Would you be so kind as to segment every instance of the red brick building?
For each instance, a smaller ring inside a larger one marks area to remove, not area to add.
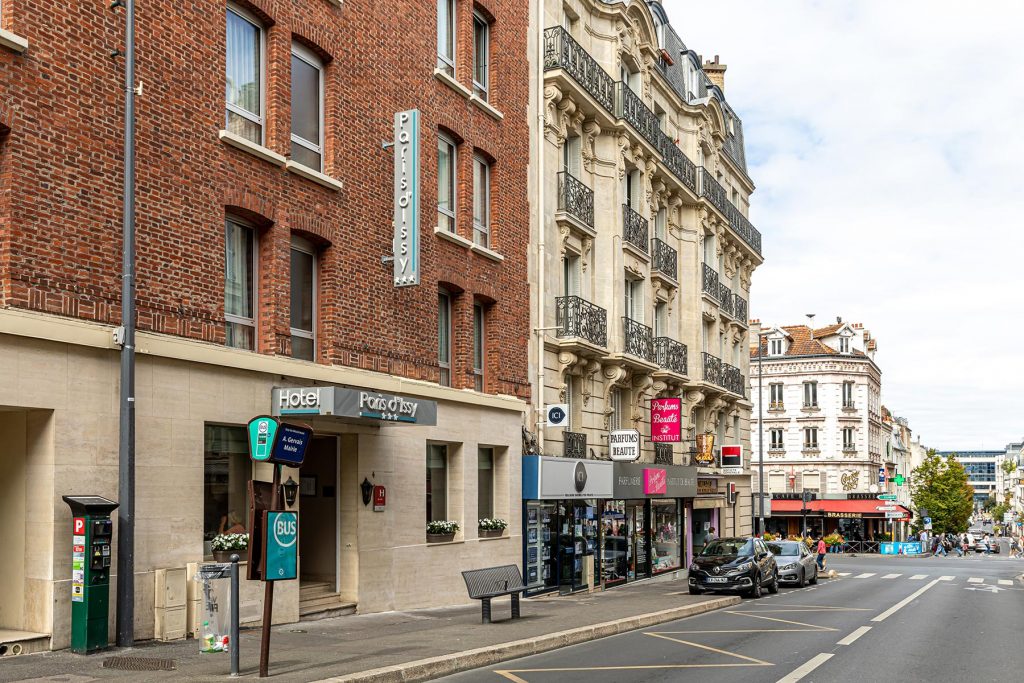
[[[517,537],[481,544],[473,518],[502,517],[518,530],[519,438],[528,390],[528,73],[526,7],[510,0],[371,1],[367,0],[257,0],[233,3],[140,3],[137,9],[138,456],[136,636],[173,635],[178,612],[153,616],[155,576],[166,569],[173,581],[210,553],[212,538],[244,516],[247,478],[269,479],[269,471],[248,462],[242,424],[271,408],[274,389],[388,394],[436,406],[436,424],[396,425],[368,415],[342,417],[326,402],[304,417],[318,433],[306,466],[283,476],[302,480],[302,586],[334,610],[376,611],[464,600],[456,568],[519,558]],[[110,332],[120,321],[123,58],[110,53],[123,44],[124,12],[103,2],[74,4],[0,0],[0,359],[0,432],[17,435],[0,447],[0,468],[19,473],[1,484],[0,534],[22,552],[4,554],[0,573],[24,585],[23,597],[0,597],[0,627],[40,633],[53,648],[67,645],[70,585],[70,515],[59,496],[85,492],[117,498],[117,349]],[[395,114],[418,109],[419,285],[395,287],[392,271],[395,154]],[[459,521],[455,547],[428,546],[423,519]],[[363,479],[390,489],[386,511],[374,513],[359,497]],[[283,589],[282,621],[299,617],[298,585]],[[413,573],[435,587],[430,593],[402,587]]]

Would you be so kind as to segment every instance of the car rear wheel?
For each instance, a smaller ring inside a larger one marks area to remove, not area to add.
[[[816,566],[815,565],[814,573],[812,577],[809,581],[810,584],[813,585],[817,584],[818,578],[818,571]]]
[[[773,575],[772,582],[768,585],[768,589],[769,593],[773,594],[777,594],[779,590],[779,580],[777,570]]]

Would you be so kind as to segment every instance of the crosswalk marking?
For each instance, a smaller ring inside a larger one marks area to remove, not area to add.
[[[999,585],[1010,586],[1014,585],[1013,584],[1013,580],[999,579],[998,582]]]
[[[859,579],[872,577],[876,575],[876,573],[870,572],[866,572],[853,577]]]
[[[846,577],[851,575],[851,572],[840,572],[839,571],[838,576],[842,577]]]
[[[896,578],[902,576],[902,574],[898,573],[893,573],[885,575],[881,578],[886,579],[891,579]]]
[[[940,581],[950,581],[954,580],[955,577],[951,575],[940,576]]]
[[[921,580],[925,579],[929,575],[921,574],[917,574],[910,577],[910,580]]]
[[[984,582],[984,578],[975,577],[971,577],[967,579],[968,584],[969,583],[975,584]]]

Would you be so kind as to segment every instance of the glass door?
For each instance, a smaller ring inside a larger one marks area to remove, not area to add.
[[[601,517],[602,534],[601,543],[600,580],[607,586],[617,585],[626,581],[629,570],[629,559],[632,555],[631,548],[631,523],[627,519],[625,501],[608,500],[604,502]]]
[[[628,578],[632,580],[640,578],[646,578],[650,576],[649,549],[649,540],[647,529],[646,501],[631,501],[628,507],[632,530],[631,547],[632,560]]]
[[[557,514],[554,503],[531,501],[526,505],[526,562],[526,582],[529,592],[539,592],[557,587],[557,556],[553,549],[555,543]]]

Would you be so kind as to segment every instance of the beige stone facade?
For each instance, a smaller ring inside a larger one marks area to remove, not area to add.
[[[137,364],[136,639],[155,637],[155,573],[209,560],[204,539],[204,434],[208,426],[242,426],[257,414],[269,414],[274,387],[323,386],[359,387],[437,401],[437,426],[401,425],[327,417],[308,419],[318,437],[337,437],[328,467],[337,474],[327,512],[314,511],[316,497],[299,496],[294,507],[300,512],[300,565],[325,562],[311,555],[322,544],[329,543],[326,577],[343,601],[355,603],[359,613],[444,605],[468,601],[459,570],[520,560],[520,464],[523,403],[514,399],[440,387],[381,374],[255,355],[209,344],[150,334],[139,334]],[[67,647],[70,637],[71,515],[61,495],[97,494],[117,500],[118,432],[118,355],[109,327],[38,314],[0,310],[0,402],[1,528],[5,551],[0,556],[0,570],[6,586],[0,602],[0,627],[51,636],[50,648]],[[447,445],[447,516],[463,526],[452,544],[428,544],[425,534],[425,464],[427,443]],[[477,446],[494,448],[492,515],[509,520],[509,530],[502,539],[480,540],[477,531]],[[288,623],[299,619],[299,581],[280,583],[275,596],[275,622]],[[261,607],[261,585],[243,580],[242,622],[257,621]],[[360,484],[364,478],[387,489],[387,508],[381,513],[362,503]],[[263,481],[271,479],[271,465],[253,465],[246,457],[232,466]],[[111,637],[116,589],[111,585]],[[306,475],[286,468],[282,479]],[[315,495],[324,495],[322,479]]]

